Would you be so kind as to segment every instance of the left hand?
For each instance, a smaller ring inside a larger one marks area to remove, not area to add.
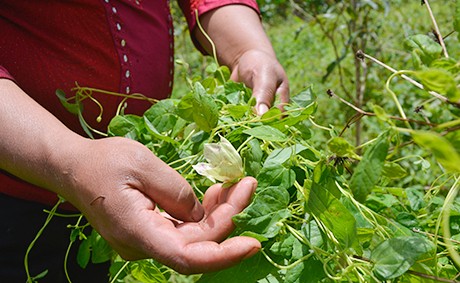
[[[284,104],[289,103],[289,85],[287,76],[283,68],[278,61],[274,50],[269,39],[264,30],[258,14],[253,8],[243,5],[233,4],[235,5],[226,5],[207,12],[200,16],[200,21],[204,29],[213,42],[217,52],[218,62],[223,65],[229,66],[232,71],[231,80],[242,82],[253,90],[253,95],[256,99],[256,111],[258,115],[263,115],[273,104],[277,94],[280,98],[280,105],[277,106],[282,109]],[[197,40],[208,54],[212,54],[212,47],[207,37],[197,28],[194,32]]]
[[[256,111],[258,115],[262,115],[269,110],[270,106],[274,103],[276,95],[279,95],[280,101],[279,108],[283,110],[283,105],[289,102],[289,84],[287,76],[283,68],[278,61],[272,54],[258,50],[249,50],[242,54],[232,71],[231,78],[232,80],[242,82],[253,90],[253,95],[256,99]]]

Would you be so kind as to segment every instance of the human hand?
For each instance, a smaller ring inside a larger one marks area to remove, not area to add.
[[[208,272],[226,268],[257,252],[260,248],[260,244],[257,240],[247,237],[236,237],[225,240],[234,227],[231,217],[241,211],[250,203],[251,197],[256,187],[256,180],[252,178],[245,178],[230,188],[223,189],[220,184],[213,185],[206,192],[201,205],[187,182],[173,169],[164,163],[141,144],[131,140],[122,138],[108,138],[97,140],[85,140],[79,145],[76,158],[71,159],[72,167],[68,174],[71,190],[63,190],[64,197],[78,207],[93,226],[124,259],[131,260],[153,258],[184,274]],[[167,213],[161,213],[156,205],[160,206]]]
[[[197,40],[208,54],[215,48],[219,62],[224,65],[229,66],[232,71],[231,80],[242,82],[253,90],[253,95],[256,99],[256,111],[258,115],[262,115],[274,104],[276,94],[280,96],[280,103],[278,106],[281,110],[284,104],[289,103],[289,85],[287,76],[283,68],[278,61],[269,39],[265,33],[259,16],[253,8],[243,5],[233,4],[235,5],[226,5],[207,12],[200,16],[200,21],[208,36],[205,36],[199,28],[195,29],[194,34]],[[213,41],[214,45],[210,45],[209,38]]]
[[[280,103],[279,108],[282,109],[283,105],[289,102],[289,84],[287,76],[283,68],[274,56],[270,53],[257,50],[249,50],[242,54],[234,67],[230,78],[233,80],[242,82],[253,90],[253,95],[256,99],[256,111],[258,115],[261,115],[268,111],[268,110],[273,103],[277,94],[280,98]]]

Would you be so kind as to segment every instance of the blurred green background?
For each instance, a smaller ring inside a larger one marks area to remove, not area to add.
[[[413,69],[411,53],[404,49],[404,41],[408,36],[416,34],[425,34],[433,37],[433,26],[426,8],[420,1],[373,1],[369,0],[343,1],[295,0],[258,0],[263,23],[279,59],[289,77],[292,96],[311,85],[318,97],[319,107],[315,119],[318,123],[333,126],[339,133],[356,111],[337,100],[329,98],[326,92],[329,88],[344,99],[365,110],[371,109],[372,105],[377,104],[384,108],[391,114],[398,114],[389,96],[385,91],[385,83],[391,73],[380,66],[367,60],[363,62],[355,59],[355,53],[358,48],[396,69]],[[207,77],[205,70],[208,63],[212,62],[212,58],[203,56],[196,50],[191,42],[185,22],[176,3],[172,1],[172,7],[175,24],[176,70],[173,97],[180,97],[188,91],[187,78]],[[459,48],[456,34],[449,35],[453,30],[453,17],[455,1],[431,1],[430,5],[449,50],[451,57],[458,58]],[[403,104],[408,109],[416,109],[428,98],[410,84],[395,79],[392,83],[393,90],[398,93]],[[379,131],[374,121],[362,120],[344,134],[346,138],[359,145]],[[412,118],[420,118],[418,113],[411,112]],[[443,115],[431,112],[426,115]],[[318,137],[319,143],[325,139]]]

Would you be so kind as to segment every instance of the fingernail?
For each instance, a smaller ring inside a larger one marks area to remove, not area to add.
[[[257,188],[258,184],[257,181],[253,181],[252,186],[252,191],[255,192]]]
[[[247,259],[255,255],[260,249],[260,247],[255,247],[251,249],[243,258],[243,259]]]
[[[257,106],[257,111],[259,115],[262,115],[266,113],[269,109],[269,107],[265,104],[262,103]]]
[[[197,199],[191,213],[191,217],[193,221],[198,222],[203,219],[204,215],[204,210],[201,204]]]

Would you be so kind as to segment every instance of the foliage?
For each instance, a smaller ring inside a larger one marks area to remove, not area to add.
[[[243,85],[228,80],[228,69],[210,64],[199,77],[187,77],[187,94],[157,102],[141,116],[119,114],[113,119],[107,132],[111,136],[123,136],[140,141],[187,179],[200,196],[213,182],[194,171],[193,166],[204,161],[203,150],[207,144],[218,142],[223,137],[235,147],[242,158],[246,175],[254,176],[259,182],[252,204],[233,218],[236,228],[232,236],[245,235],[254,237],[263,243],[261,252],[229,269],[204,275],[182,276],[152,260],[126,262],[115,255],[111,270],[112,282],[300,282],[456,282],[460,269],[460,260],[457,251],[460,238],[460,207],[457,196],[460,179],[460,99],[458,87],[460,70],[458,63],[448,51],[458,52],[453,44],[446,46],[443,36],[410,33],[397,47],[400,55],[394,68],[376,58],[378,53],[384,58],[393,59],[383,52],[385,44],[376,36],[384,27],[374,26],[374,16],[388,12],[389,2],[367,1],[290,1],[279,1],[297,11],[298,37],[306,22],[317,27],[335,48],[324,61],[326,68],[316,83],[322,88],[327,84],[332,102],[326,102],[327,108],[350,108],[333,117],[334,122],[328,123],[321,108],[325,103],[309,84],[296,93],[283,113],[275,106],[260,118],[253,113],[254,100],[249,89]],[[88,239],[93,257],[101,252],[107,256],[107,248],[96,235],[91,234]],[[458,34],[460,1],[456,1],[450,21]],[[356,122],[366,119],[359,138],[346,136],[351,127],[360,127]],[[85,263],[91,259],[87,247],[83,245],[78,262]],[[72,105],[60,94],[67,108],[78,112],[78,105]],[[418,8],[430,10],[428,1],[417,1]],[[340,123],[343,131],[336,131],[334,124]],[[430,24],[437,25],[433,17]],[[264,6],[275,2],[265,1]]]
[[[308,88],[295,95],[284,113],[275,107],[261,117],[257,117],[252,110],[254,103],[250,90],[243,85],[229,81],[221,82],[220,69],[210,68],[207,80],[192,82],[190,93],[179,99],[169,99],[158,102],[141,117],[119,115],[109,125],[109,133],[125,136],[142,142],[184,176],[201,195],[213,183],[193,170],[193,165],[203,160],[203,147],[224,137],[237,148],[244,161],[246,174],[256,177],[259,183],[253,202],[240,214],[233,217],[236,228],[234,235],[248,235],[260,240],[263,245],[262,252],[232,268],[193,279],[199,282],[313,282],[330,281],[375,282],[397,278],[403,281],[418,276],[424,278],[454,278],[457,273],[455,264],[446,250],[439,232],[440,224],[436,219],[443,210],[444,196],[441,190],[432,189],[425,192],[415,187],[396,187],[408,172],[399,164],[406,158],[398,156],[411,134],[417,144],[434,151],[434,156],[441,165],[452,172],[445,174],[443,186],[449,184],[455,188],[458,184],[458,164],[454,158],[460,153],[445,138],[429,130],[421,131],[399,127],[396,123],[406,123],[390,118],[381,108],[377,119],[381,120],[382,134],[363,146],[364,155],[358,155],[355,147],[326,127],[317,125],[313,120],[317,106],[312,88]],[[133,277],[142,282],[166,282],[177,275],[171,270],[150,260],[145,262],[126,263],[111,273],[119,280]],[[309,140],[318,131],[327,131],[332,137],[326,148],[313,147]],[[425,154],[418,154],[417,158],[424,160]],[[201,116],[192,115],[201,110]]]

